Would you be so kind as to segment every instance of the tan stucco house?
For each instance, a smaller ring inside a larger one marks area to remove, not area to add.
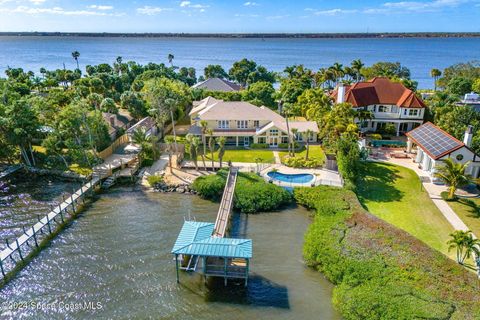
[[[201,121],[206,121],[209,129],[213,129],[213,135],[216,137],[222,136],[226,137],[228,145],[243,146],[248,146],[253,143],[267,144],[271,147],[278,147],[279,144],[288,142],[288,135],[300,143],[307,142],[317,142],[317,137],[319,130],[316,122],[310,121],[288,121],[288,129],[286,119],[274,111],[264,106],[258,107],[250,103],[241,101],[233,101],[229,102],[208,97],[200,101],[194,102],[194,106],[189,114],[191,118],[191,124],[190,133],[201,136],[202,130],[200,126]],[[296,130],[297,134],[293,134]]]

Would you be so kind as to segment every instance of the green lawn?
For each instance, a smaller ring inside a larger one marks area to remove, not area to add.
[[[309,159],[311,159],[315,158],[320,159],[324,164],[326,156],[323,149],[318,145],[313,145],[309,147]],[[304,158],[306,154],[306,150],[304,147],[303,150],[299,152],[294,153],[298,157],[302,157]],[[281,151],[280,153],[279,151],[280,158],[284,158],[283,157],[288,155],[288,151]]]
[[[457,201],[447,202],[455,212],[460,218],[477,237],[480,237],[480,198],[474,198],[472,199],[460,199]]]
[[[231,161],[234,162],[240,162],[255,163],[257,158],[262,158],[261,163],[275,163],[274,159],[273,152],[269,150],[261,149],[227,149],[222,160],[225,162]],[[206,160],[211,160],[211,154],[207,148]],[[214,160],[218,162],[218,149],[214,154]],[[202,160],[200,155],[196,158],[200,161]],[[203,152],[200,149],[199,152]]]
[[[454,231],[452,227],[431,200],[426,191],[422,189],[420,180],[414,171],[403,167],[390,164],[369,162],[362,165],[361,170],[365,180],[357,183],[357,191],[360,202],[368,211],[382,219],[408,232],[432,247],[451,257],[455,256],[453,252],[448,252],[446,242],[449,238],[449,234]]]

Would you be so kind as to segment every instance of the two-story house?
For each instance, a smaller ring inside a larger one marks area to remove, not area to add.
[[[274,111],[264,106],[258,107],[250,103],[241,101],[233,101],[229,102],[208,97],[201,101],[194,102],[194,106],[189,114],[191,118],[191,127],[189,132],[196,135],[202,135],[201,121],[207,122],[207,129],[212,129],[214,137],[225,136],[227,145],[244,146],[248,146],[253,143],[258,144],[267,144],[271,147],[278,147],[279,144],[288,142],[289,135],[298,142],[316,142],[319,130],[316,122],[310,121],[288,121],[283,117]]]
[[[359,82],[352,85],[345,85],[341,84],[333,91],[332,95],[337,103],[350,103],[357,110],[361,110],[370,111],[373,116],[372,119],[358,117],[356,120],[359,125],[362,132],[375,131],[382,131],[389,123],[395,126],[397,136],[407,132],[415,128],[423,123],[425,114],[426,106],[422,99],[416,95],[413,91],[405,87],[402,83],[391,81],[390,79],[382,77],[376,77],[371,80],[363,82]]]

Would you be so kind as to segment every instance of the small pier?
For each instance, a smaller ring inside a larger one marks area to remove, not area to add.
[[[78,209],[79,202],[85,203],[85,197],[92,194],[96,186],[100,184],[101,178],[97,176],[93,178],[60,204],[42,218],[38,217],[38,222],[28,229],[24,228],[22,234],[13,241],[6,240],[6,248],[0,252],[0,268],[1,274],[4,280],[10,271],[14,270],[18,262],[25,262],[27,256],[39,247],[42,241],[57,230],[58,226],[68,221],[74,216]]]
[[[247,286],[248,280],[250,260],[253,254],[251,239],[247,239],[225,238],[233,206],[235,188],[238,172],[238,168],[230,167],[222,198],[215,223],[190,221],[185,221],[171,252],[175,256],[176,274],[177,282],[179,282],[179,270],[190,271],[202,273],[206,282],[207,276],[214,277],[223,277],[226,286],[228,278],[245,279],[245,286]]]

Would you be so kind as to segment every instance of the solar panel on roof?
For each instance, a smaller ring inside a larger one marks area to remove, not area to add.
[[[433,125],[433,124],[428,123],[421,126],[409,133],[410,137],[414,139],[418,144],[434,157],[436,158],[444,154],[454,150],[459,147],[463,146],[463,143],[460,142]]]

